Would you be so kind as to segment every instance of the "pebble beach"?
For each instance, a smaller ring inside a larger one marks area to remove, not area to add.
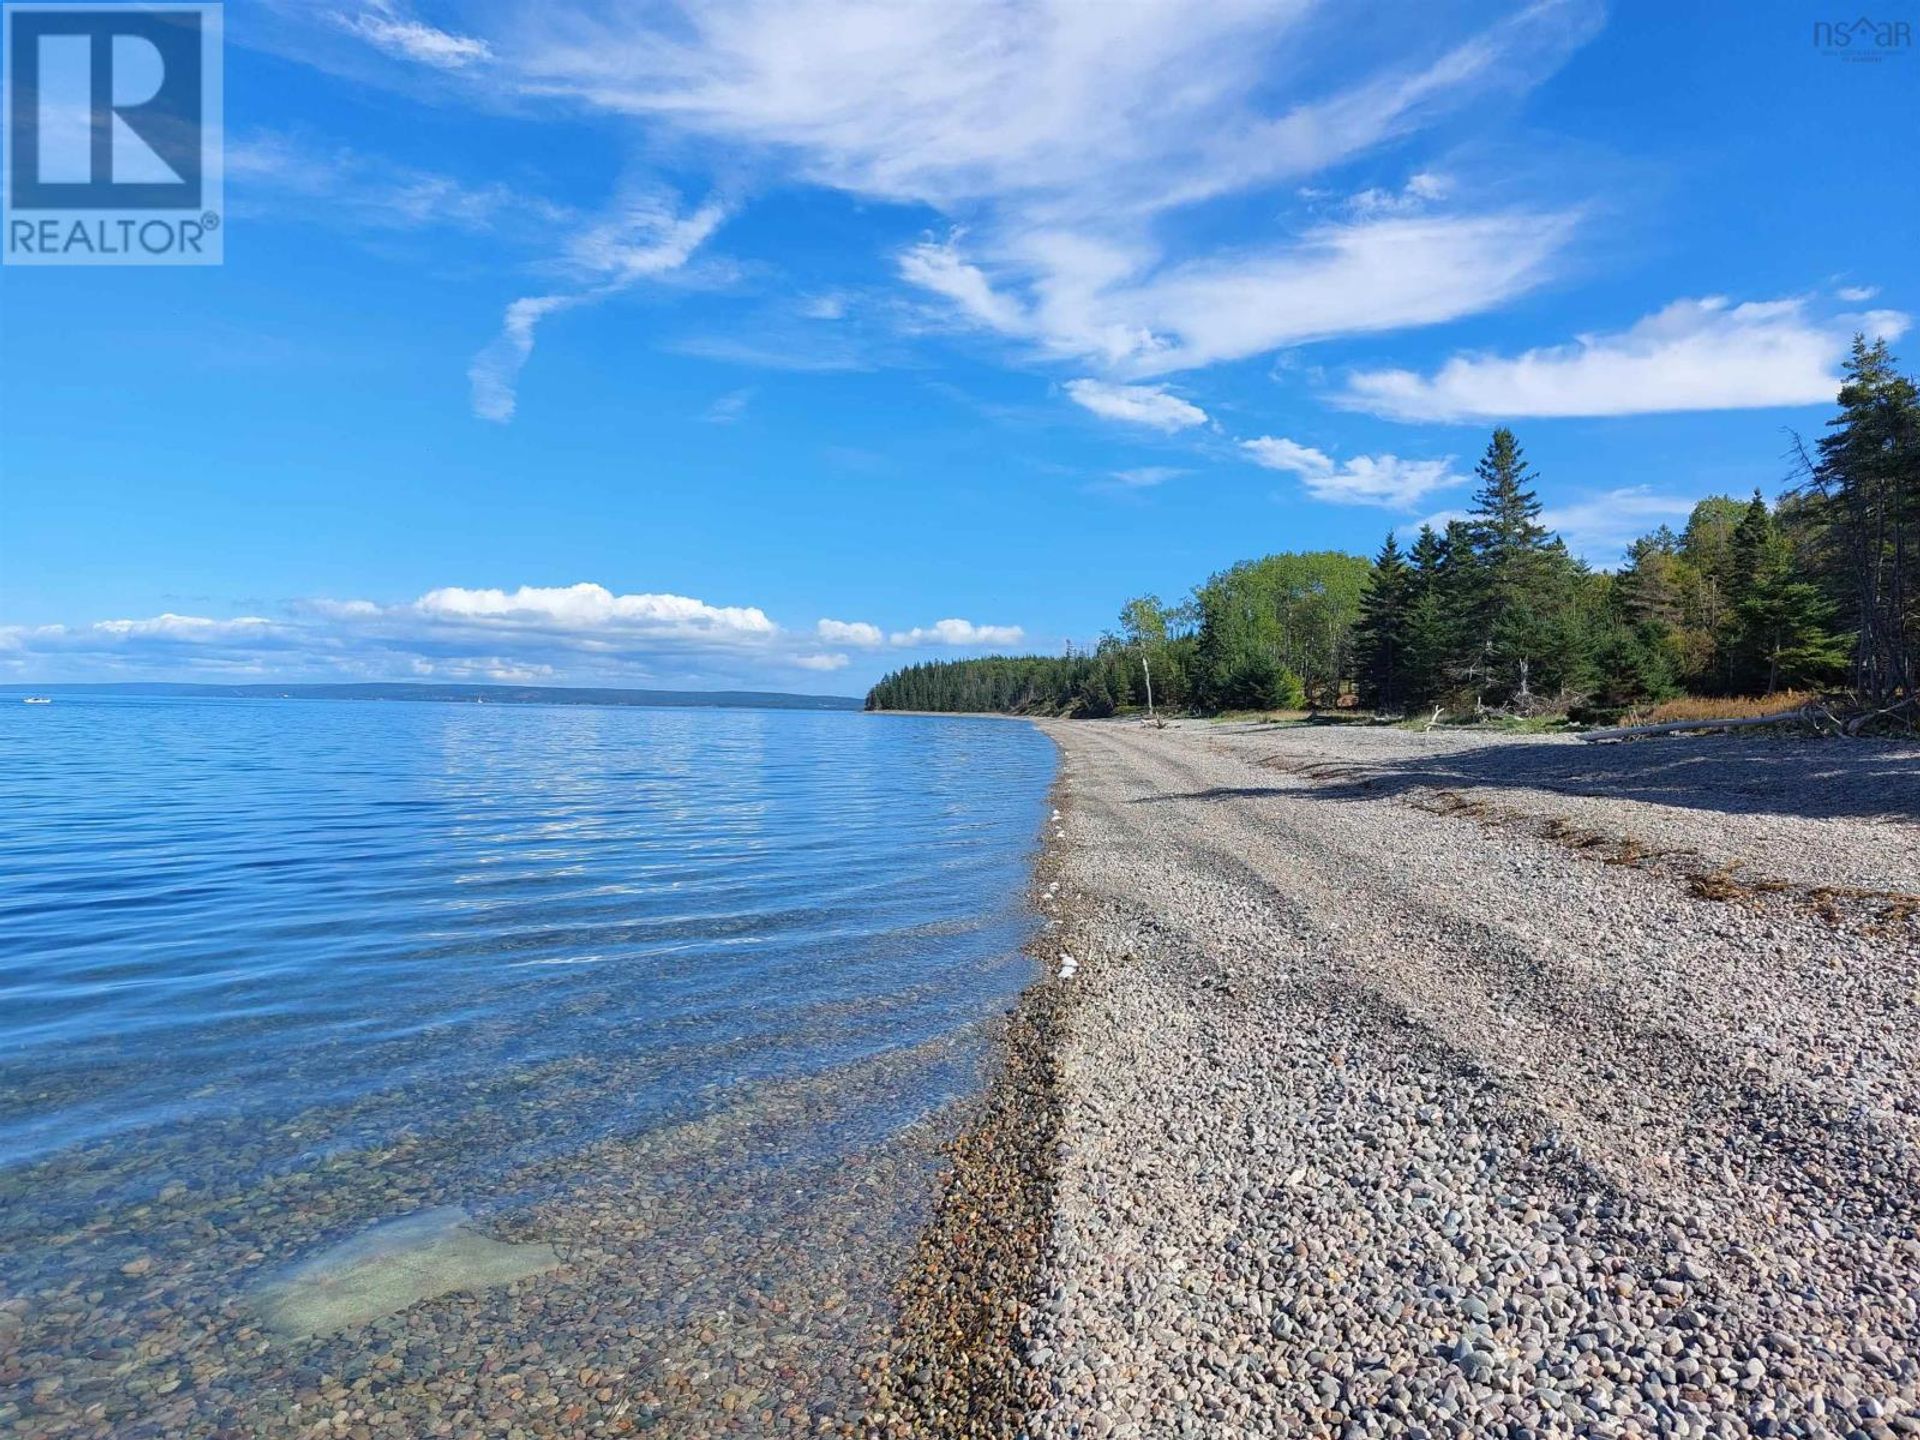
[[[1593,747],[1571,741],[1367,729],[1048,723],[1064,754],[1059,810],[1041,877],[1044,1030],[1058,1129],[1042,1253],[997,1333],[1017,1355],[977,1394],[921,1395],[918,1433],[1090,1436],[1881,1436],[1920,1433],[1920,938],[1907,892],[1920,887],[1920,751],[1892,746],[1689,740]],[[1017,1229],[1016,1211],[978,1221]]]

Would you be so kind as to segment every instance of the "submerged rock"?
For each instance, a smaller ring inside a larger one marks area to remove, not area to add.
[[[556,1268],[562,1260],[547,1243],[506,1243],[480,1233],[462,1208],[442,1206],[388,1221],[325,1249],[262,1284],[255,1297],[269,1328],[286,1338],[304,1338],[354,1327],[444,1294],[485,1290]]]

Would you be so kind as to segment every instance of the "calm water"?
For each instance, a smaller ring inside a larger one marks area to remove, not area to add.
[[[333,1416],[346,1434],[494,1433],[536,1417],[549,1433],[814,1429],[851,1404],[851,1360],[885,1319],[884,1284],[922,1210],[931,1155],[955,1100],[977,1088],[988,1024],[1027,980],[1025,880],[1055,762],[1050,742],[1024,724],[829,713],[62,697],[51,706],[0,706],[0,1434],[295,1434]],[[445,1266],[450,1292],[317,1335],[276,1311],[276,1283],[332,1264],[330,1246],[372,1234],[411,1274]],[[457,1245],[421,1251],[397,1217],[420,1218],[547,1264],[514,1284],[463,1284]]]

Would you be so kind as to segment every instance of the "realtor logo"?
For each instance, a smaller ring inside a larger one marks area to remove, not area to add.
[[[219,264],[222,258],[222,6],[216,2],[99,5],[9,3],[5,5],[4,204],[0,208],[1,257],[8,264]]]

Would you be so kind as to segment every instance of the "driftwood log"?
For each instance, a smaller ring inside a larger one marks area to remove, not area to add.
[[[1740,728],[1781,723],[1809,718],[1807,707],[1795,708],[1765,716],[1740,718],[1700,719],[1590,731],[1581,734],[1580,739],[1589,742],[1610,741],[1681,732]]]

